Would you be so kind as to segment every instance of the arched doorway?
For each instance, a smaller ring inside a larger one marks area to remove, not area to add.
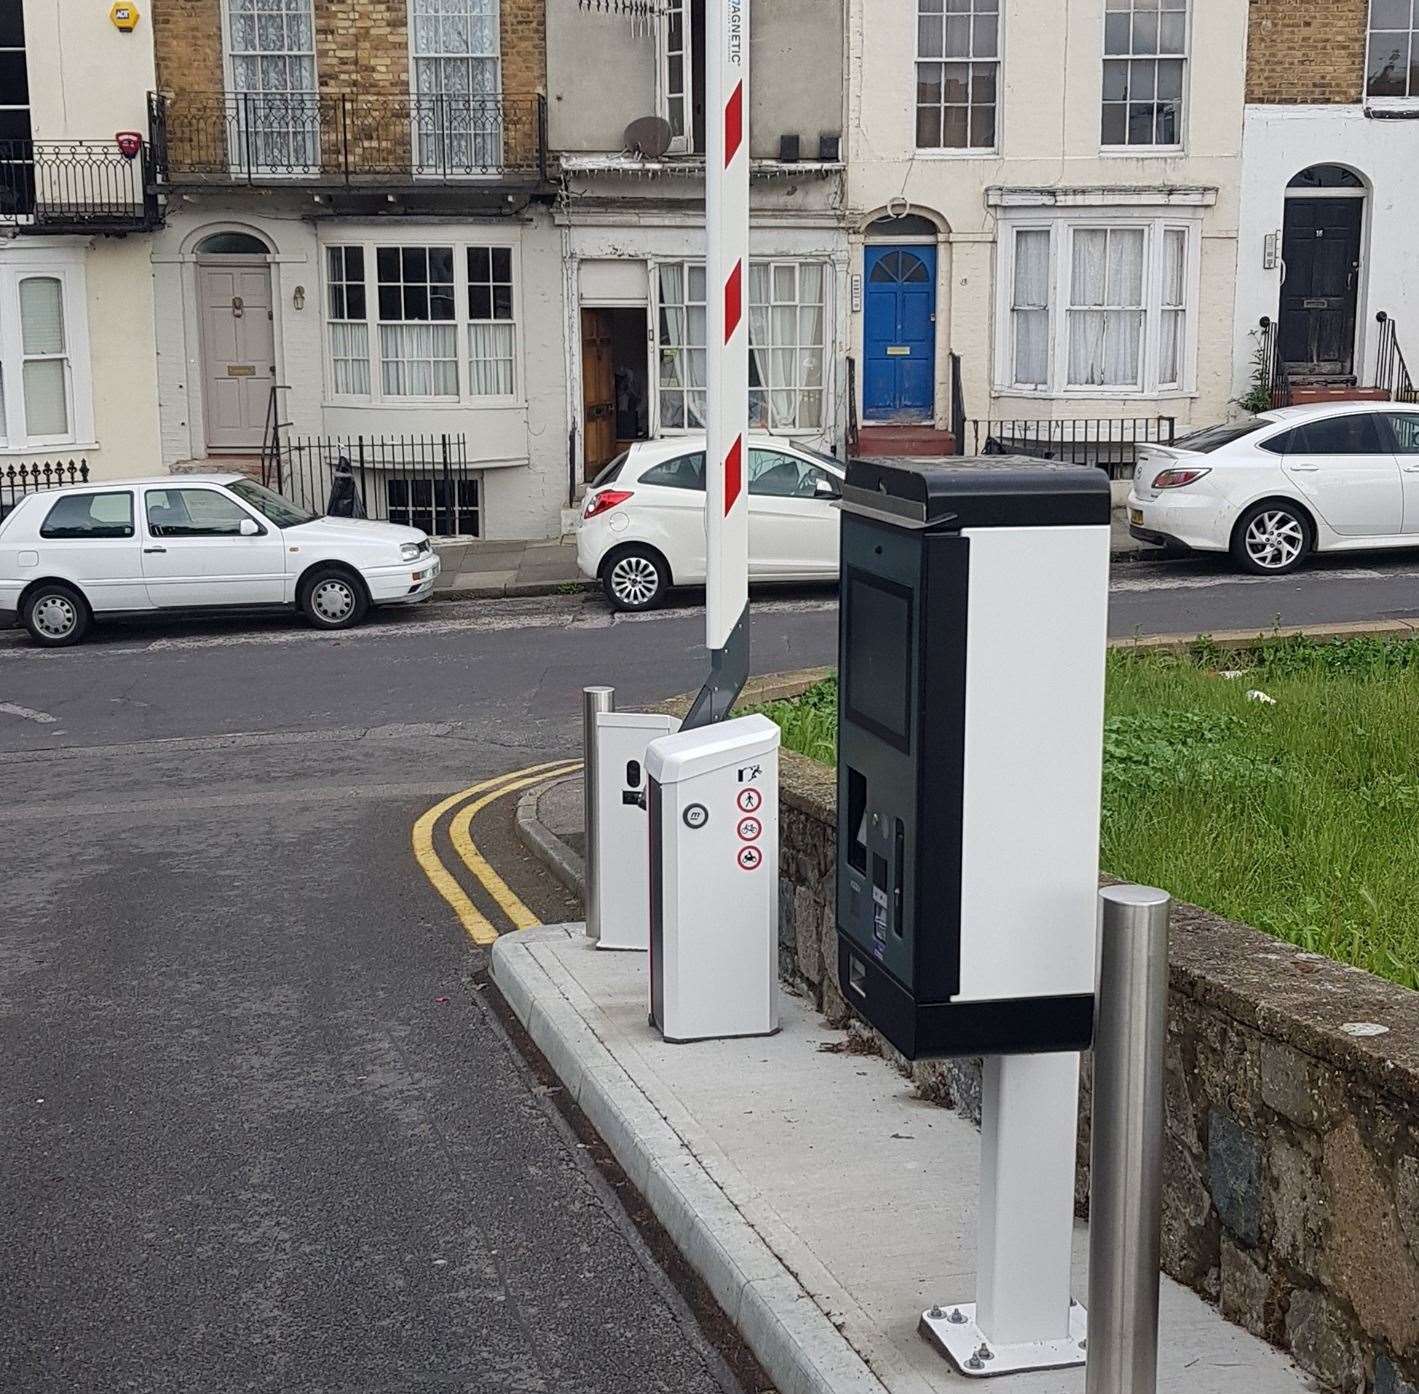
[[[1292,177],[1286,191],[1282,241],[1283,274],[1279,310],[1279,351],[1293,382],[1344,382],[1352,379],[1356,355],[1357,310],[1360,288],[1366,188],[1362,179],[1352,171],[1337,165],[1314,165]]]
[[[245,230],[221,230],[206,235],[196,243],[196,282],[202,369],[204,440],[208,451],[254,453],[261,448],[275,364],[273,308],[269,245],[259,237]]]
[[[863,417],[867,423],[929,423],[935,419],[937,228],[928,218],[907,212],[904,216],[879,218],[868,226],[864,252],[863,345]]]

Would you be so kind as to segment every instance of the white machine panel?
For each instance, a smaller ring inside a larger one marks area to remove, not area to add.
[[[657,739],[646,750],[651,828],[651,1018],[666,1040],[676,1041],[768,1034],[778,1030],[777,945],[778,873],[778,727],[763,716],[750,716]]]
[[[646,787],[645,767],[647,747],[653,740],[678,731],[680,724],[673,716],[649,713],[605,712],[596,714],[598,834],[593,882],[598,900],[599,949],[647,950],[649,946],[649,886],[647,817],[641,797]]]
[[[1095,526],[982,528],[969,531],[971,573],[968,608],[962,849],[960,1002],[1094,992],[1101,770],[1110,530]],[[1073,740],[1059,741],[1059,712],[1069,712]]]

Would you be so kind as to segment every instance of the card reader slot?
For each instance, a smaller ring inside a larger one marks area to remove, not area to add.
[[[848,860],[851,867],[865,875],[867,870],[867,782],[865,776],[849,766],[847,770]]]
[[[905,830],[903,820],[897,817],[894,822],[892,894],[892,928],[895,935],[899,939],[903,937],[904,891],[905,868],[904,863],[904,852]]]

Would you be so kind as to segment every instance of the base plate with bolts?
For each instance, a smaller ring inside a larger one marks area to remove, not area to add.
[[[1055,1339],[1009,1345],[997,1344],[976,1326],[974,1304],[941,1307],[935,1304],[922,1314],[919,1331],[946,1356],[963,1376],[981,1378],[1025,1371],[1063,1368],[1084,1365],[1086,1357],[1087,1317],[1084,1307],[1071,1301],[1068,1323],[1068,1335]]]

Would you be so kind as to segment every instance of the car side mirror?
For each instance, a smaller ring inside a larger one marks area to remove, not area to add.
[[[814,496],[823,499],[839,499],[841,495],[840,490],[834,482],[818,476],[814,483]]]
[[[248,517],[243,517],[239,524],[239,535],[249,537],[262,535],[264,531],[256,521]]]

